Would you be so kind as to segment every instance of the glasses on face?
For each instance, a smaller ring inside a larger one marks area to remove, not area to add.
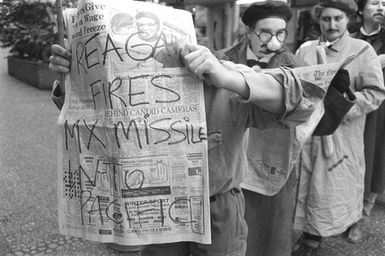
[[[286,40],[288,33],[286,29],[283,29],[279,30],[274,34],[270,32],[264,31],[260,32],[259,34],[253,30],[251,30],[259,39],[260,41],[264,43],[268,43],[272,38],[274,36],[276,37],[278,41],[282,43],[283,42]]]

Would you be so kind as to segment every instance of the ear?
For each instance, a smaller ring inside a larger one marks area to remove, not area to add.
[[[250,36],[253,34],[252,29],[253,28],[247,27],[246,32],[247,37],[250,39]]]

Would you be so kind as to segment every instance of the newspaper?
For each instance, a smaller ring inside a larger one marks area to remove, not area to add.
[[[246,168],[245,176],[241,185],[244,189],[270,196],[276,195],[285,184],[294,168],[299,156],[301,150],[304,144],[310,137],[324,114],[324,110],[323,101],[320,101],[315,110],[307,122],[299,125],[289,131],[285,130],[277,130],[273,133],[275,137],[269,140],[269,144],[264,146],[264,154],[271,154],[277,156],[274,162],[275,166],[268,162],[254,161],[254,166],[250,166],[250,168]],[[301,79],[312,83],[327,91],[331,81],[338,70],[346,66],[359,55],[368,48],[366,48],[347,58],[341,62],[335,63],[307,66],[292,69],[291,71]],[[266,69],[259,72],[270,72]]]
[[[181,62],[177,46],[186,42],[196,43],[194,26],[189,12],[144,2],[109,0],[80,0],[77,9],[67,9],[64,13],[67,35],[70,43],[72,55],[71,72],[66,78],[66,100],[58,120],[59,135],[58,146],[58,175],[59,229],[62,234],[103,242],[112,242],[124,245],[138,245],[184,241],[190,241],[207,244],[211,242],[210,226],[206,123],[202,83],[191,77]]]

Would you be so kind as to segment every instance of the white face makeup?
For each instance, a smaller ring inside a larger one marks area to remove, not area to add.
[[[287,35],[286,25],[287,25],[285,20],[281,18],[277,17],[271,17],[259,20],[258,20],[255,25],[254,29],[250,28],[249,36],[251,48],[257,57],[263,57],[263,55],[268,54],[281,48],[283,43],[286,39]]]

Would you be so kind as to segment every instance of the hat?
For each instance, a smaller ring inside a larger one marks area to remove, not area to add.
[[[330,7],[339,9],[349,14],[353,14],[356,13],[358,8],[357,5],[354,0],[319,0],[319,5],[323,7]]]
[[[243,23],[248,26],[253,25],[257,21],[265,18],[272,17],[278,17],[284,19],[286,22],[289,21],[292,16],[291,10],[287,3],[277,0],[272,1],[256,2],[247,7],[241,18]]]

